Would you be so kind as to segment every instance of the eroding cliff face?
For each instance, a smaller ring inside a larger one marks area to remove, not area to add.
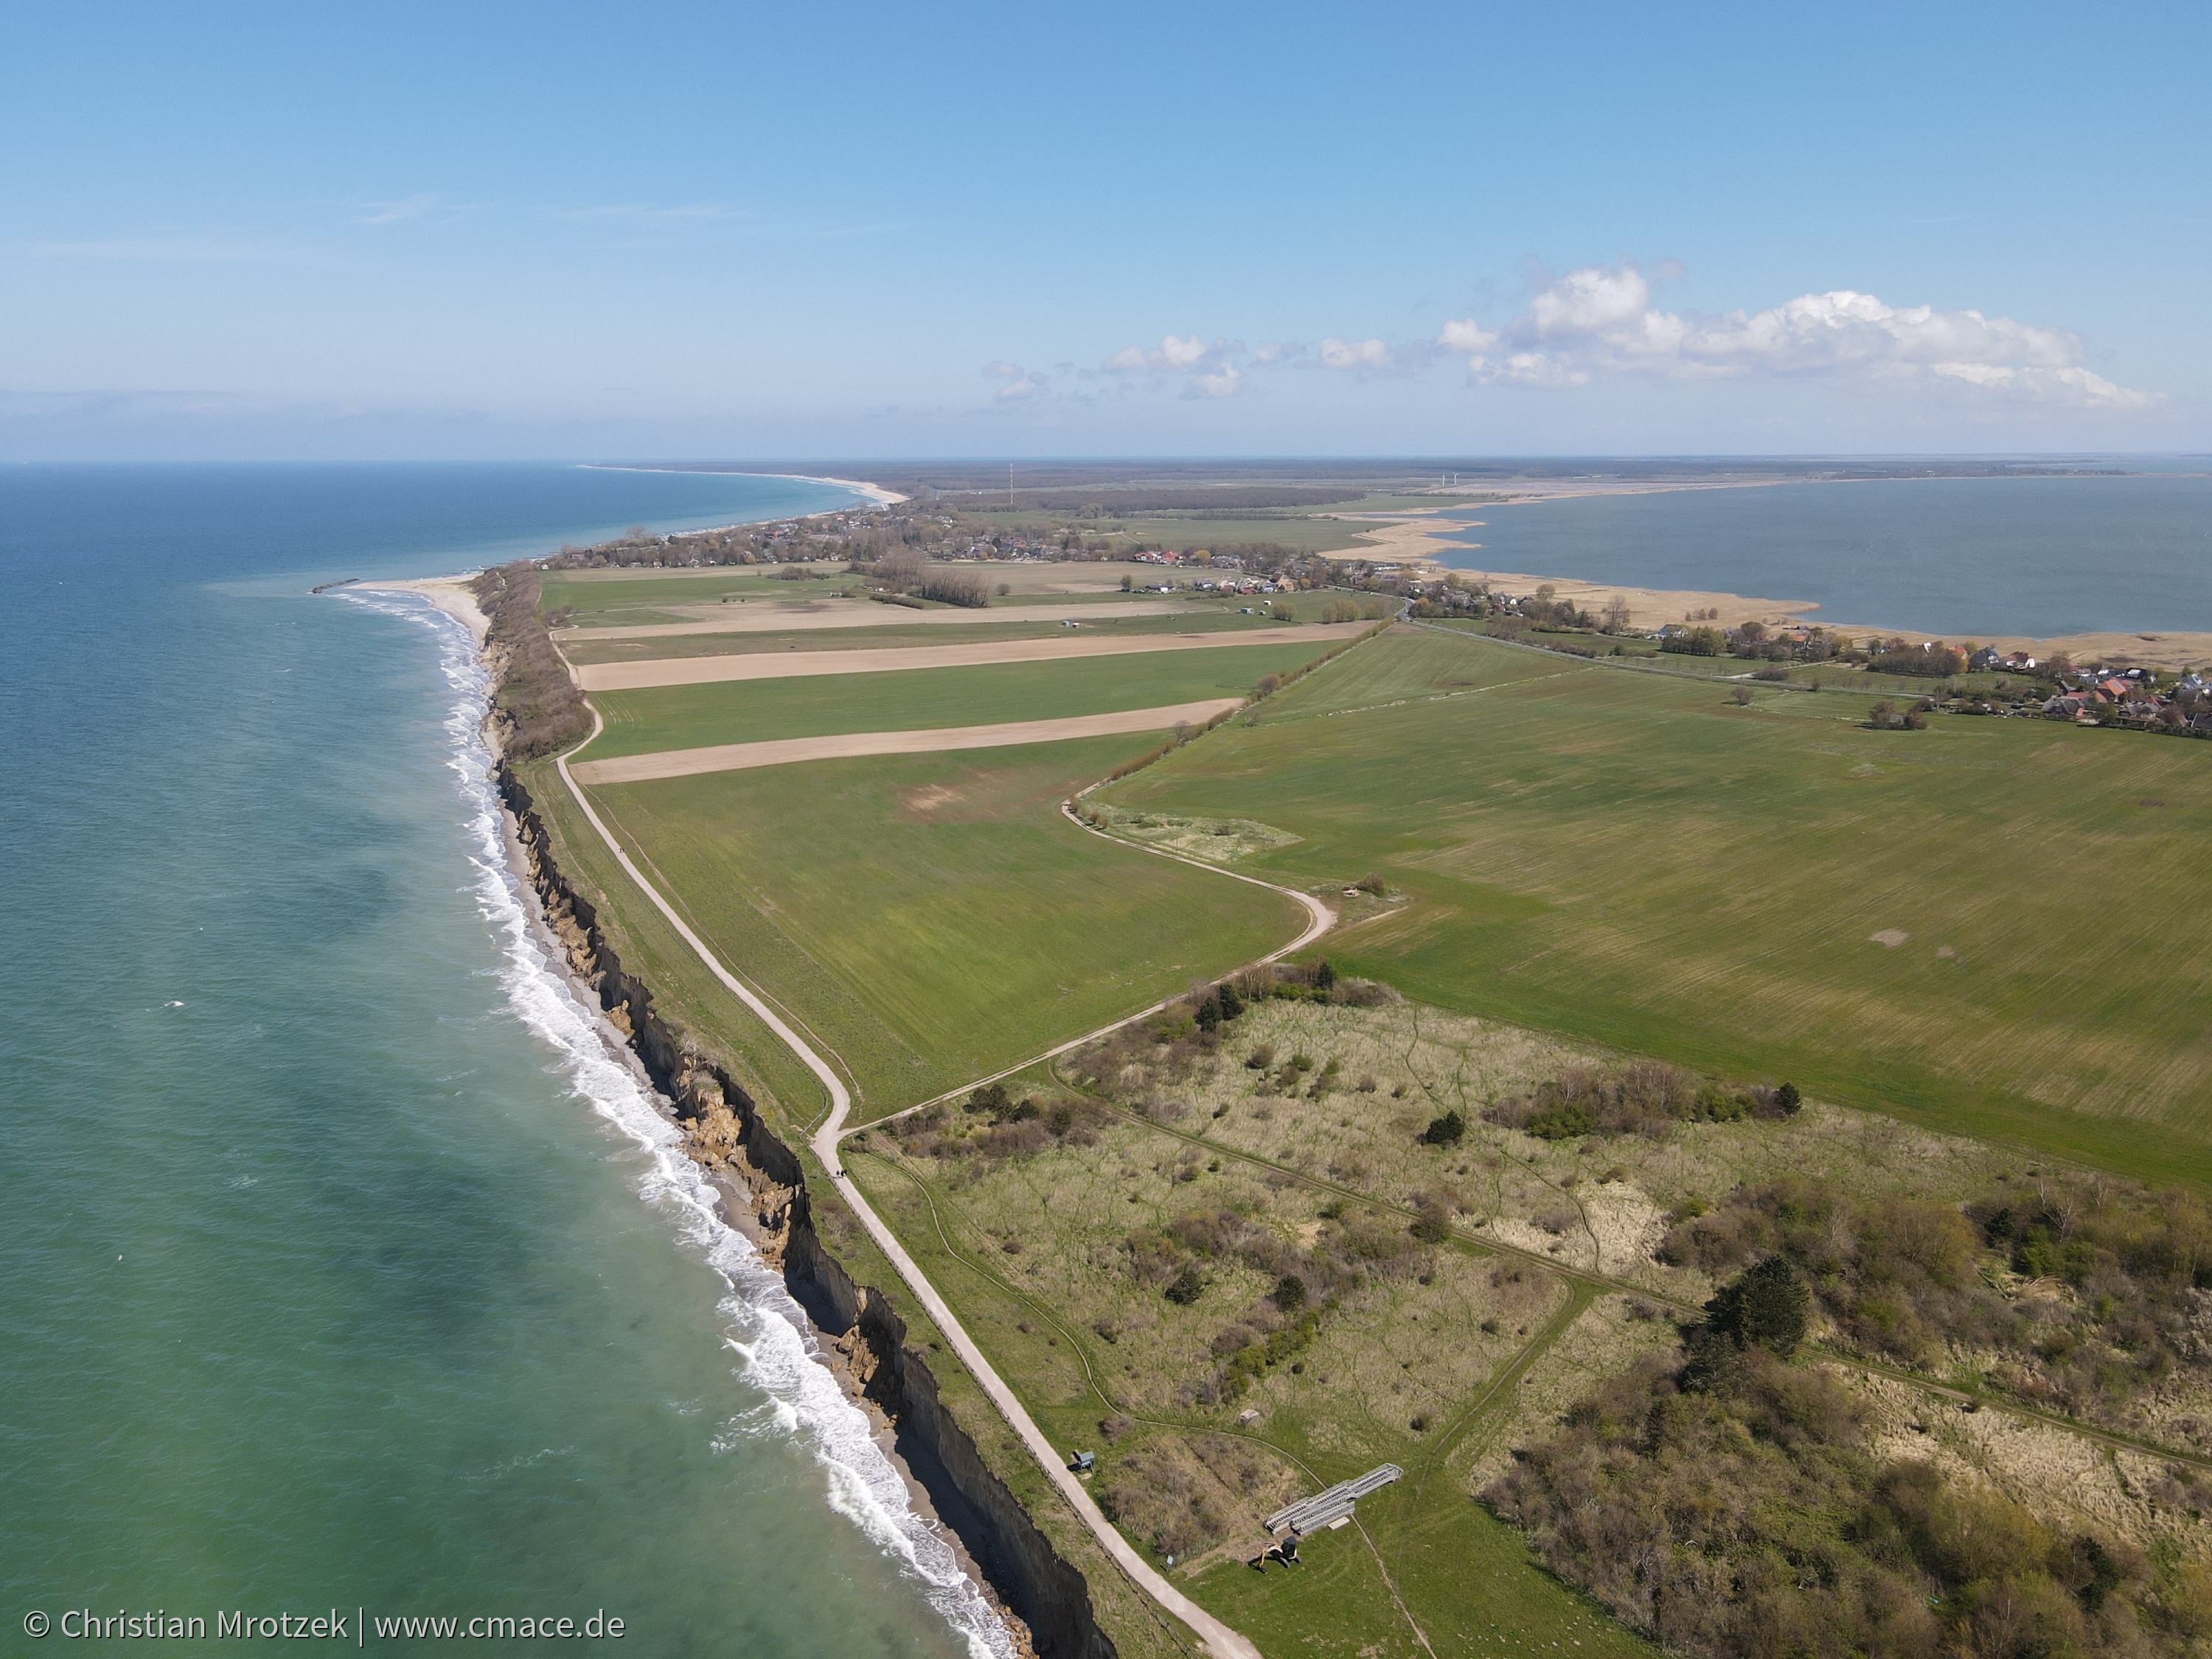
[[[653,1011],[651,989],[623,969],[598,928],[595,909],[571,888],[552,860],[549,839],[527,789],[503,763],[497,781],[514,823],[529,883],[575,978],[595,992],[606,1018],[625,1037],[684,1128],[688,1152],[749,1205],[746,1230],[823,1333],[854,1390],[877,1404],[896,1430],[898,1451],[997,1593],[1018,1647],[1051,1659],[1116,1659],[1115,1646],[1097,1623],[1086,1582],[1052,1547],[953,1416],[923,1355],[908,1344],[903,1322],[879,1291],[857,1283],[824,1245],[815,1226],[803,1169],[793,1150],[769,1128],[746,1092],[720,1068],[688,1048]]]

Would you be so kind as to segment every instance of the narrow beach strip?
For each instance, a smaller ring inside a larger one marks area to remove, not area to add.
[[[967,644],[693,657],[579,665],[574,672],[577,683],[588,693],[730,682],[932,668],[996,665],[1227,647],[1292,644],[1352,637],[1371,623],[1353,623],[1303,627],[1221,630],[1200,634],[1070,636]]]
[[[865,627],[1020,623],[1108,617],[1219,614],[1218,606],[1181,604],[1164,599],[917,609],[866,600],[767,600],[710,607],[720,614],[683,623],[561,629],[552,637],[562,642],[645,639],[722,634]],[[677,612],[707,611],[707,606],[671,605],[653,607]]]
[[[1000,747],[1170,729],[1180,725],[1197,726],[1243,704],[1243,697],[1232,697],[1137,710],[1005,724],[913,731],[852,733],[727,744],[629,756],[572,764],[568,770],[579,783],[588,785],[618,784],[827,759]]]

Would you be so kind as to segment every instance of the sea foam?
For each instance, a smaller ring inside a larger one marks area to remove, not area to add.
[[[1006,1626],[967,1574],[939,1527],[914,1511],[901,1474],[877,1443],[869,1418],[845,1396],[802,1310],[749,1241],[720,1218],[714,1188],[683,1149],[681,1138],[635,1060],[594,1010],[585,1005],[531,927],[528,901],[504,854],[501,806],[481,729],[490,688],[471,637],[460,623],[408,594],[340,590],[356,604],[428,626],[440,642],[440,667],[454,696],[445,724],[450,744],[447,761],[469,815],[465,828],[478,907],[505,955],[499,978],[514,1015],[551,1050],[574,1092],[645,1154],[640,1198],[674,1221],[681,1242],[701,1253],[729,1287],[718,1306],[740,1378],[767,1397],[735,1431],[792,1439],[809,1449],[825,1473],[825,1500],[919,1583],[928,1602],[964,1640],[973,1659],[1013,1659],[1015,1650]]]

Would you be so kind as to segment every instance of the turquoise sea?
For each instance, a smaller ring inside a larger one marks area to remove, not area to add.
[[[847,503],[839,488],[769,478],[586,471],[555,465],[0,469],[0,912],[7,982],[0,1073],[0,1652],[25,1652],[33,1613],[63,1638],[66,1612],[291,1614],[369,1613],[368,1649],[400,1653],[442,1644],[375,1636],[378,1616],[619,1617],[623,1638],[553,1644],[644,1655],[976,1656],[1009,1651],[1004,1634],[821,1364],[781,1283],[718,1221],[638,1080],[532,944],[498,847],[477,724],[483,689],[465,635],[410,599],[309,595],[337,577],[439,574],[620,530],[776,518]]]
[[[2201,459],[2127,476],[1869,480],[1579,496],[1452,513],[1480,549],[1449,555],[1447,562],[1462,568],[1814,602],[1811,617],[1961,638],[1978,635],[2047,637],[2094,631],[2212,630],[2212,463]]]

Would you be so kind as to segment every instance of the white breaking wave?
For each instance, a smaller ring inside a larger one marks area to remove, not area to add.
[[[914,1512],[901,1474],[876,1442],[868,1417],[849,1401],[824,1362],[814,1332],[781,1278],[716,1212],[716,1193],[692,1160],[635,1059],[583,1001],[531,931],[526,899],[504,854],[501,806],[481,729],[489,686],[465,627],[411,595],[338,591],[356,604],[429,626],[441,643],[441,667],[456,697],[444,725],[451,742],[448,763],[471,815],[467,829],[479,908],[507,957],[499,975],[511,1007],[527,1028],[554,1048],[574,1091],[647,1155],[640,1197],[675,1219],[683,1242],[698,1249],[730,1288],[718,1305],[741,1378],[769,1397],[739,1431],[794,1439],[811,1451],[825,1472],[827,1501],[920,1584],[929,1603],[965,1641],[972,1659],[1015,1659],[1011,1635],[935,1525]]]

